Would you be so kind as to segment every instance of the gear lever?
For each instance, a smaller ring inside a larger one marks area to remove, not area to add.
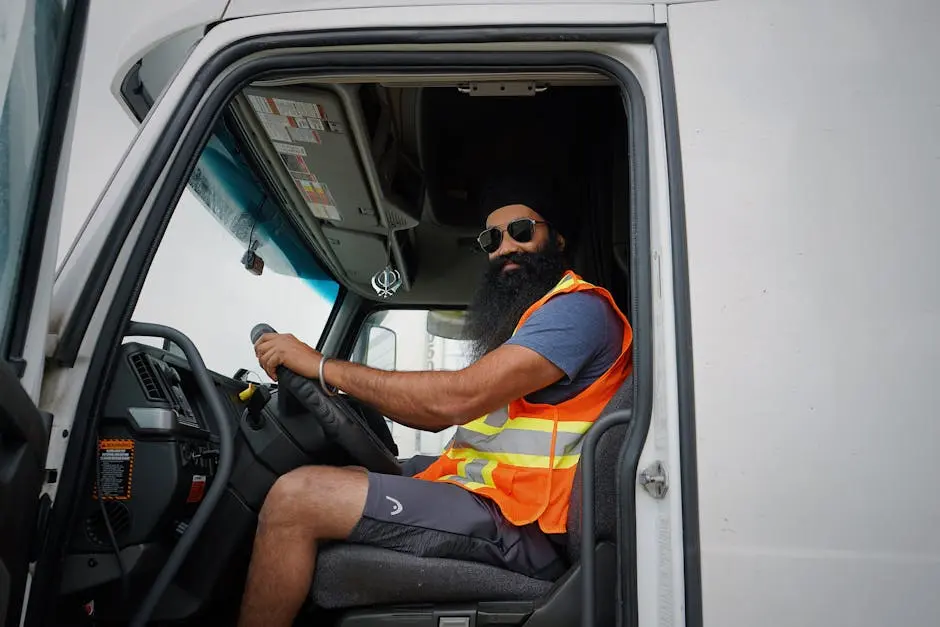
[[[261,323],[253,327],[250,333],[250,338],[253,345],[258,341],[262,335],[269,333],[277,333],[271,326],[265,323]]]
[[[307,412],[303,404],[279,384],[278,389],[278,406],[280,415],[285,417]],[[260,323],[251,329],[250,336],[252,344],[255,344],[261,336],[267,333],[277,333],[271,326],[265,323]],[[278,365],[276,369],[279,382],[282,379],[285,372],[291,372],[282,365]]]

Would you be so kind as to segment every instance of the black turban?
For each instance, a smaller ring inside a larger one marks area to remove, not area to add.
[[[516,204],[526,205],[538,213],[558,231],[564,234],[567,230],[564,223],[566,217],[570,217],[570,213],[566,211],[566,204],[563,200],[552,176],[535,173],[514,173],[501,175],[489,179],[480,191],[477,204],[481,222],[484,222],[487,216],[500,207]]]

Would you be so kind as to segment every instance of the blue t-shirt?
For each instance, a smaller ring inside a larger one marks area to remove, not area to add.
[[[507,343],[524,346],[541,354],[565,373],[561,380],[526,397],[529,402],[555,404],[568,400],[589,386],[609,369],[619,355],[623,338],[623,322],[604,297],[591,292],[572,292],[553,297],[535,311]]]

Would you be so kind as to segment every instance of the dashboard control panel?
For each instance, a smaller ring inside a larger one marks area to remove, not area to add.
[[[115,544],[119,550],[161,542],[178,535],[178,528],[185,528],[212,482],[218,464],[219,446],[198,406],[192,399],[197,392],[189,371],[174,366],[161,358],[162,351],[142,344],[128,343],[123,346],[108,395],[98,419],[98,453],[82,507],[81,521],[70,541],[70,551],[82,554],[114,552]],[[66,579],[81,587],[81,581],[95,581],[94,573],[77,573]],[[85,560],[88,569],[93,570],[95,561]]]

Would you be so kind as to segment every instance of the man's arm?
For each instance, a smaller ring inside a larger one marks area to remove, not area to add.
[[[380,370],[340,360],[328,359],[323,368],[325,382],[340,389],[377,409],[389,418],[418,429],[437,430],[465,423],[557,381],[564,375],[563,371],[538,353],[523,346],[503,345],[466,368],[455,371],[401,372]],[[302,376],[317,378],[322,355],[290,335],[268,334],[259,339],[255,349],[261,364],[272,379],[277,365],[283,365]]]
[[[456,371],[395,372],[374,369],[348,362],[328,360],[324,366],[324,377],[326,382],[374,406],[391,418],[413,427],[428,429],[441,429],[467,422],[506,405],[510,402],[553,383],[563,377],[563,372],[536,352],[520,346],[504,346],[495,350],[467,368]]]

